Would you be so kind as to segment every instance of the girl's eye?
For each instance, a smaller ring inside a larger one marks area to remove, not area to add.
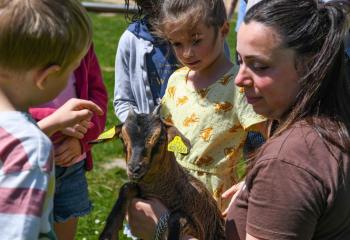
[[[176,48],[180,47],[182,45],[180,43],[176,42],[170,44],[172,45],[172,46]]]
[[[201,41],[201,39],[195,39],[192,41],[192,45],[198,45]]]

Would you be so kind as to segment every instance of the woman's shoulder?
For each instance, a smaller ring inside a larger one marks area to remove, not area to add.
[[[268,140],[262,149],[259,155],[263,158],[269,156],[272,158],[288,160],[293,159],[302,159],[315,149],[323,148],[324,144],[322,140],[315,130],[308,124],[303,122],[299,122],[294,124],[284,131],[279,135]]]
[[[337,163],[337,159],[333,159],[340,154],[342,154],[339,149],[331,145],[324,139],[320,135],[312,126],[305,122],[297,122],[278,136],[267,141],[258,155],[258,161],[270,160],[279,161],[302,168],[310,172],[320,172],[321,168],[333,168]]]

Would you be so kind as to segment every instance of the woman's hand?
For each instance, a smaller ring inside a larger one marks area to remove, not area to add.
[[[240,191],[244,185],[244,181],[242,181],[235,185],[234,185],[223,193],[222,196],[223,199],[227,199],[231,197],[231,198],[230,202],[228,206],[223,213],[222,213],[224,217],[226,217],[229,210],[234,201],[237,197]]]
[[[136,237],[140,238],[144,240],[153,240],[154,238],[156,226],[160,217],[164,214],[168,212],[168,210],[158,199],[154,198],[146,200],[134,198],[131,202],[128,211],[128,220],[131,232]],[[183,236],[180,240],[199,240],[190,236],[189,236]]]
[[[135,236],[144,240],[150,240],[154,238],[155,231],[156,225],[160,216],[168,211],[166,207],[157,199],[153,198],[148,200],[140,199],[136,198],[132,200],[128,209],[128,220],[132,234]]]

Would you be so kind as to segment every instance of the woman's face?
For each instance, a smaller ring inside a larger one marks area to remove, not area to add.
[[[273,119],[280,119],[284,113],[288,110],[295,100],[299,90],[299,77],[296,68],[295,52],[291,49],[283,48],[282,41],[279,35],[272,27],[269,27],[254,21],[247,24],[243,23],[239,30],[237,38],[237,51],[240,68],[235,80],[236,85],[243,88],[246,97],[249,104],[252,104],[254,111],[266,117]]]

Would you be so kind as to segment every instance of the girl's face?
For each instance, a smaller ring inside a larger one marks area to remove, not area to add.
[[[214,27],[208,27],[203,21],[195,27],[195,28],[191,30],[185,29],[181,29],[177,31],[172,31],[170,30],[177,26],[168,25],[167,28],[168,32],[170,32],[167,36],[171,44],[178,59],[181,63],[189,68],[194,71],[201,71],[205,70],[209,67],[224,53],[223,49],[224,39],[228,33],[229,29],[228,23],[226,23],[219,29],[217,33]]]
[[[299,78],[296,68],[296,62],[295,53],[293,50],[282,47],[282,41],[278,33],[273,28],[254,21],[247,24],[243,23],[239,30],[237,38],[237,51],[240,68],[235,80],[236,85],[243,88],[247,99],[248,103],[252,105],[255,112],[272,119],[280,119],[284,113],[288,110],[294,102],[298,93],[300,87],[298,82]]]

